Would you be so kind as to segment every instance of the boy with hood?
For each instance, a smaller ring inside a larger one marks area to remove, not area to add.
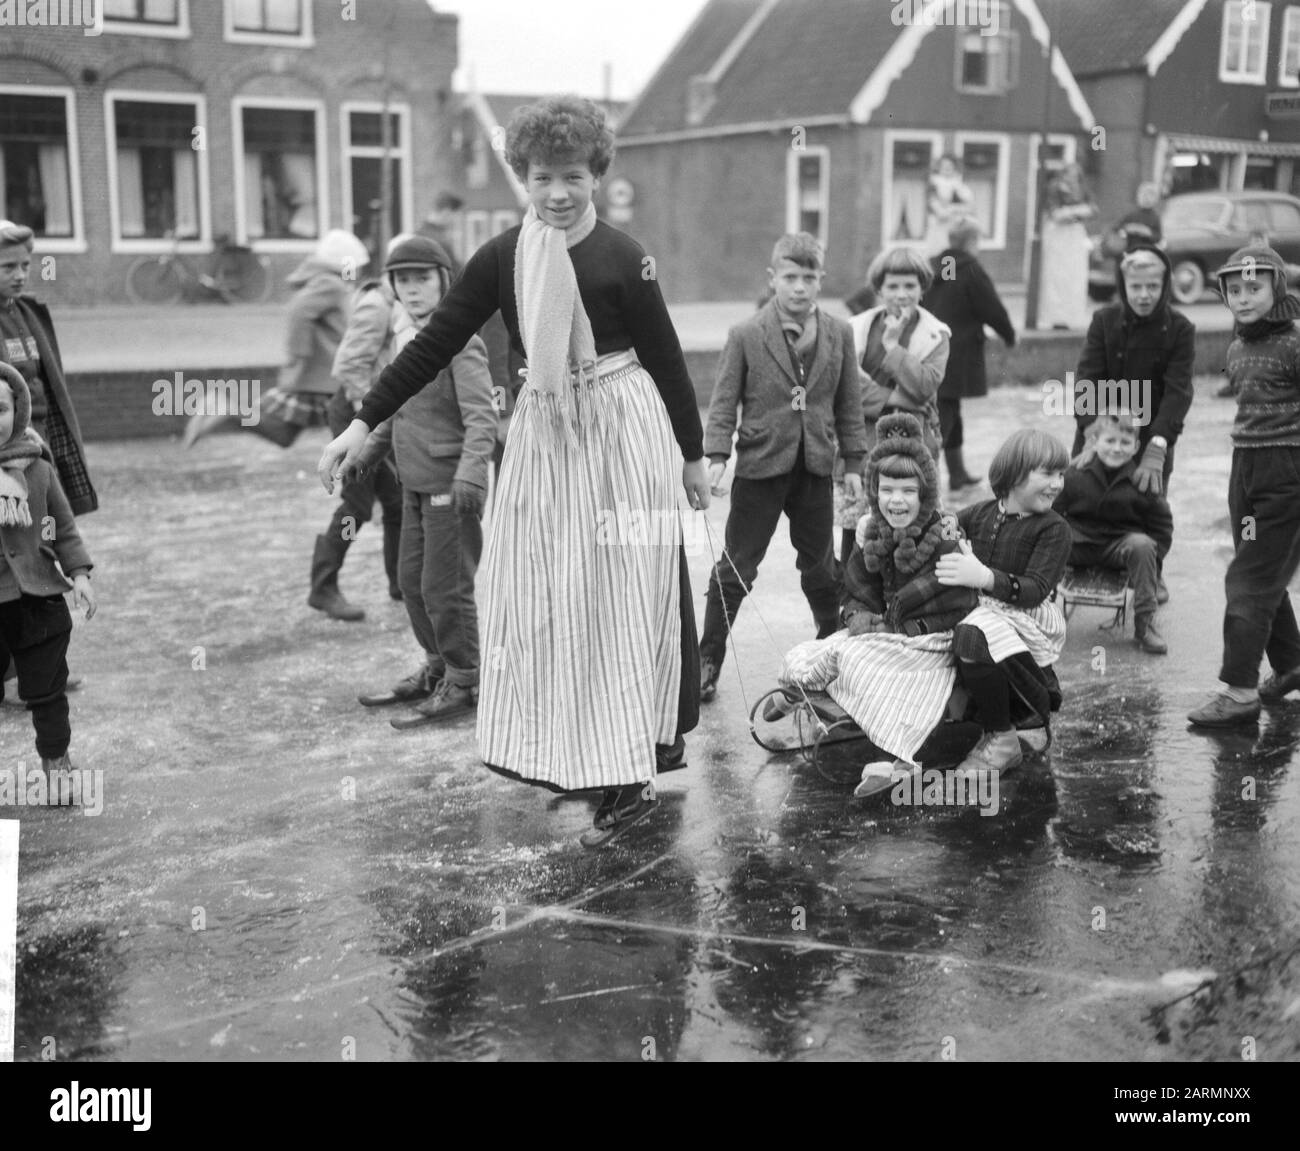
[[[71,769],[67,757],[71,734],[66,688],[68,676],[66,657],[72,621],[63,595],[70,587],[89,620],[97,607],[88,576],[93,565],[79,536],[70,503],[64,493],[47,447],[30,429],[31,395],[22,373],[4,364],[0,369],[0,638],[13,656],[18,672],[18,693],[32,714],[37,752],[46,771]]]

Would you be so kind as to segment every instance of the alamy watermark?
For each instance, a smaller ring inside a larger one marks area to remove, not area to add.
[[[1064,381],[1049,379],[1042,384],[1044,414],[1051,416],[1094,416],[1108,412],[1126,411],[1131,415],[1133,424],[1144,427],[1152,418],[1153,396],[1152,381],[1146,380],[1106,379],[1093,381],[1085,378],[1077,379],[1072,371],[1066,371]]]
[[[982,36],[995,36],[999,33],[1000,7],[998,0],[894,0],[891,11],[891,21],[896,26],[955,26],[978,27]]]
[[[984,769],[964,771],[954,768],[946,770],[896,767],[891,774],[891,802],[896,806],[932,807],[978,806],[981,816],[995,816],[1000,809],[1000,795],[999,774],[996,770]]]
[[[0,27],[32,28],[59,27],[82,28],[86,36],[101,36],[104,30],[104,0],[0,0]]]
[[[257,424],[260,420],[260,380],[234,379],[185,379],[183,372],[177,371],[171,380],[157,379],[152,386],[154,397],[152,408],[154,414],[161,416],[178,416],[213,415],[238,416],[242,425],[246,427]]]
[[[103,770],[58,768],[47,771],[38,766],[27,770],[20,761],[17,767],[0,769],[0,807],[80,807],[84,816],[98,816],[103,812],[104,790]]]

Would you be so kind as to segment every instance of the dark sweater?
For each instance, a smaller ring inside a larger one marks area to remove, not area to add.
[[[892,557],[886,558],[876,572],[868,571],[864,554],[856,542],[845,568],[840,599],[842,615],[864,610],[883,616],[891,631],[913,636],[953,629],[977,604],[977,592],[967,587],[947,587],[938,582],[935,569],[940,556],[958,550],[957,541],[939,538],[921,569],[909,576],[898,572]],[[941,516],[936,512],[927,528],[927,536],[939,535]]]
[[[1237,412],[1232,431],[1233,448],[1300,447],[1300,332],[1293,322],[1288,328],[1256,340],[1247,340],[1238,335],[1229,346],[1227,353],[1227,372],[1229,381],[1237,390]]]
[[[634,349],[640,362],[652,376],[665,405],[677,441],[687,462],[703,458],[703,433],[696,396],[675,331],[654,274],[654,266],[638,243],[600,220],[591,235],[568,250],[599,355]],[[384,372],[366,397],[358,416],[372,429],[439,374],[486,321],[499,310],[515,350],[523,355],[514,287],[515,253],[521,226],[517,226],[488,241],[471,257],[463,272],[419,334]]]
[[[958,523],[970,541],[974,555],[994,572],[994,586],[986,594],[1019,608],[1032,609],[1053,595],[1067,565],[1072,544],[1070,526],[1054,511],[1033,515],[1007,515],[1001,512],[996,498],[964,509],[958,513]]]
[[[1065,474],[1064,486],[1052,509],[1067,519],[1075,544],[1107,545],[1133,533],[1144,533],[1156,542],[1159,557],[1163,558],[1171,547],[1173,528],[1172,515],[1167,500],[1153,492],[1144,493],[1132,482],[1137,461],[1131,460],[1111,471],[1095,458],[1082,468],[1070,467]]]

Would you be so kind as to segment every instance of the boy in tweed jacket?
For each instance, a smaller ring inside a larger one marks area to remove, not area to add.
[[[832,473],[837,449],[844,458],[855,498],[860,496],[860,466],[867,447],[853,337],[847,324],[818,310],[816,303],[825,271],[822,246],[807,232],[783,236],[775,246],[768,274],[774,297],[753,317],[730,331],[711,401],[705,437],[712,486],[719,487],[730,453],[739,410],[736,473],[725,535],[725,550],[711,577],[701,646],[701,700],[713,699],[729,631],[784,512],[788,519],[802,584],[821,638],[838,627],[838,589],[832,549]]]

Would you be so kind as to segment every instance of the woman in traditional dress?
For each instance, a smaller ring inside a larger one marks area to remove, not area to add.
[[[1096,214],[1095,202],[1084,184],[1082,170],[1078,164],[1068,164],[1048,185],[1045,202],[1046,216],[1042,224],[1042,233],[1038,324],[1040,328],[1085,330],[1090,316],[1087,292],[1091,243],[1083,222]]]
[[[474,254],[425,327],[372,387],[354,424],[326,447],[319,466],[325,486],[359,454],[368,432],[437,375],[497,310],[529,365],[506,447],[484,567],[487,582],[477,736],[485,763],[562,791],[600,789],[603,795],[585,847],[605,843],[653,809],[655,774],[683,765],[683,735],[698,721],[698,646],[674,493],[674,472],[681,454],[681,480],[691,507],[707,508],[709,493],[697,399],[656,278],[655,262],[630,238],[596,218],[592,197],[613,158],[613,138],[601,110],[589,101],[566,95],[517,110],[507,129],[506,155],[532,202],[523,223],[490,240]]]

